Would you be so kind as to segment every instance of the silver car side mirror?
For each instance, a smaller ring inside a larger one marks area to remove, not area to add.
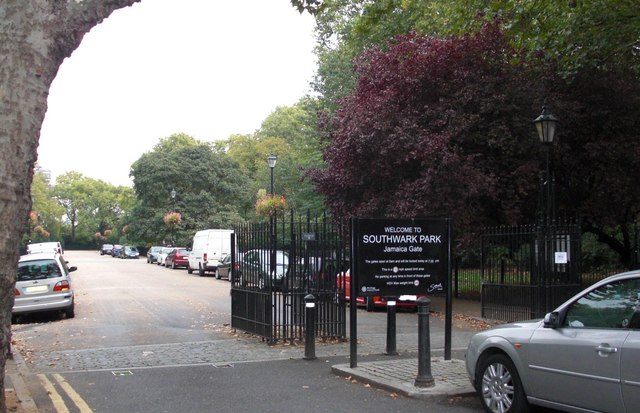
[[[558,326],[559,315],[558,312],[550,312],[552,313],[547,313],[544,318],[544,327],[547,328],[557,328]]]

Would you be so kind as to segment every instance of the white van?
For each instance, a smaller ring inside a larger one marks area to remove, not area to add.
[[[57,253],[63,255],[64,252],[60,243],[61,242],[44,242],[40,243],[32,243],[27,245],[27,254],[31,254],[43,252],[52,253]]]
[[[226,255],[231,254],[231,235],[234,230],[222,229],[209,229],[196,232],[193,239],[192,248],[189,254],[187,270],[190,275],[196,269],[200,276],[204,276],[206,271],[215,272],[219,261]]]

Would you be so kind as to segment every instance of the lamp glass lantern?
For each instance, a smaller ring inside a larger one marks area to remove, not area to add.
[[[552,144],[555,136],[558,119],[554,115],[548,108],[546,104],[543,107],[541,115],[539,116],[533,121],[536,127],[538,134],[540,140],[543,144],[548,145]]]
[[[276,155],[270,154],[267,158],[268,165],[270,169],[271,173],[270,184],[270,194],[273,195],[274,193],[274,170],[276,163],[277,159]]]
[[[267,157],[268,164],[271,169],[275,168],[277,160],[277,156],[272,154]]]

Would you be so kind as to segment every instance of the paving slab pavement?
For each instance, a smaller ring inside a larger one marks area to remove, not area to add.
[[[350,377],[354,380],[382,389],[409,397],[422,399],[445,398],[472,394],[474,390],[466,373],[464,361],[455,359],[447,360],[441,357],[431,358],[431,373],[435,384],[431,387],[417,387],[415,383],[418,373],[418,358],[407,358],[391,360],[357,363],[356,368],[351,368],[349,364],[341,364],[332,366],[332,372],[337,375],[345,377]]]
[[[434,380],[434,387],[419,387],[414,384],[419,370],[419,361],[417,356],[413,358],[396,358],[382,361],[362,362],[357,362],[353,369],[349,364],[341,364],[332,366],[332,372],[337,375],[350,378],[368,384],[374,387],[401,394],[410,397],[422,399],[443,398],[470,395],[475,392],[467,374],[464,360],[456,359],[446,360],[442,357],[432,357],[430,361],[431,373]],[[453,313],[481,320],[481,311],[479,302],[467,300],[453,300]],[[444,313],[446,305],[444,297],[431,297],[430,311]]]
[[[7,358],[5,366],[5,396],[7,412],[30,413],[38,413],[39,410],[34,401],[23,378],[23,375],[25,371],[24,362],[19,352],[14,352],[12,356]]]

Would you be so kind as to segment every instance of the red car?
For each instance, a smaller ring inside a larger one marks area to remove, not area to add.
[[[188,248],[182,247],[176,247],[168,254],[165,260],[165,267],[175,269],[181,267],[187,268],[189,252]]]
[[[377,308],[386,307],[388,299],[388,297],[382,296],[371,296],[367,297],[356,297],[356,305],[361,306],[365,306],[367,311],[373,311]],[[347,302],[350,302],[350,270],[345,271],[337,274],[337,285],[341,290],[344,286],[345,292],[345,298]],[[420,296],[414,295],[402,295],[396,298],[396,306],[404,308],[417,309],[416,299]]]

